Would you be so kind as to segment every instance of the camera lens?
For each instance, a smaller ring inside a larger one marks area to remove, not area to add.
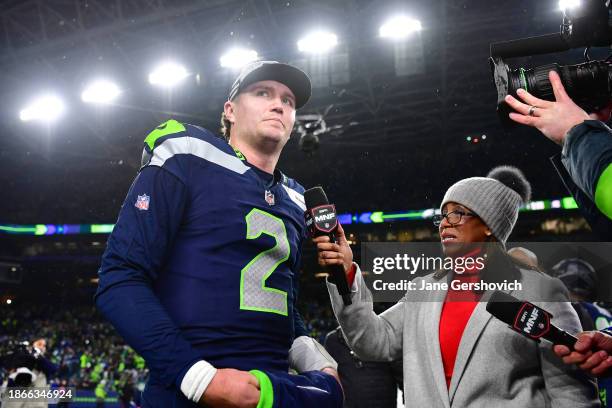
[[[556,71],[559,75],[566,91],[573,101],[588,112],[596,111],[606,105],[612,96],[612,67],[607,61],[591,61],[580,64],[563,66],[555,63],[544,65],[530,69],[520,68],[511,71],[501,59],[491,60],[491,66],[498,95],[498,113],[503,121],[508,122],[508,113],[513,111],[505,102],[505,96],[509,94],[519,99],[516,92],[519,88],[524,89],[537,98],[551,101],[555,100],[553,89],[548,77],[549,71]]]

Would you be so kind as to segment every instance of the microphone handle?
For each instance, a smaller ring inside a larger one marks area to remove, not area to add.
[[[328,269],[336,286],[338,291],[342,298],[345,306],[348,306],[352,304],[351,295],[343,265],[330,265]],[[331,243],[337,243],[335,234],[333,233],[328,234]]]
[[[543,337],[550,341],[554,344],[564,345],[572,349],[577,341],[576,337],[563,330],[551,325],[550,332]]]

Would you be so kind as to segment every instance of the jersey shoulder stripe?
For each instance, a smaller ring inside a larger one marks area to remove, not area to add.
[[[184,124],[175,120],[171,119],[157,127],[146,137],[142,160],[142,167],[151,165],[165,168],[173,173],[182,180],[186,177],[188,164],[179,158],[182,156],[194,156],[220,166],[237,173],[244,174],[249,168],[233,153],[233,149],[223,140],[204,128],[188,124]],[[180,162],[173,161],[173,165],[168,166],[166,162],[175,156]]]
[[[158,146],[162,144],[166,139],[188,136],[206,141],[220,149],[231,153],[232,150],[225,140],[206,129],[199,126],[183,123],[173,119],[170,119],[157,127],[146,136],[144,143],[146,150],[150,153]]]
[[[174,135],[180,136],[185,134],[186,130],[183,124],[173,119],[171,119],[161,124],[148,134],[144,142],[146,147],[148,147],[149,151],[153,151],[155,148],[158,141],[161,142],[160,138],[161,139],[167,136]]]
[[[227,142],[226,140],[206,129],[196,125],[184,124],[186,129],[187,135],[205,141],[218,148],[219,150],[224,151],[230,154],[235,155],[231,146]]]
[[[149,165],[163,167],[167,160],[176,155],[192,155],[230,170],[239,174],[243,174],[250,169],[250,168],[234,155],[224,152],[209,142],[196,138],[188,136],[172,138],[167,139],[154,149]]]
[[[303,211],[307,210],[306,209],[304,198],[303,194],[283,183],[283,187],[286,191],[290,199]]]

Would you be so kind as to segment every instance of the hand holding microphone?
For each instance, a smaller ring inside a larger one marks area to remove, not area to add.
[[[336,233],[336,243],[331,242],[329,237],[324,235],[314,238],[313,241],[316,244],[318,252],[318,261],[321,266],[326,267],[333,265],[342,265],[345,276],[350,269],[351,269],[353,256],[352,251],[349,245],[344,232],[344,231],[339,223]]]
[[[558,344],[573,348],[577,340],[576,337],[557,327],[551,322],[553,316],[545,310],[529,302],[522,301],[506,293],[499,291],[495,291],[491,296],[486,306],[486,310],[498,319],[507,324],[513,330],[535,341],[539,342],[541,338],[548,340],[554,344]]]
[[[551,323],[552,315],[543,309],[528,302],[523,301],[503,292],[496,291],[492,295],[487,305],[487,311],[500,320],[508,324],[510,328],[535,341],[539,341],[543,338],[553,343],[553,349],[556,355],[561,358],[567,364],[576,364],[583,370],[595,376],[606,375],[612,367],[612,336],[606,333],[596,331],[579,333],[577,338]]]
[[[553,349],[556,355],[562,359],[565,364],[577,364],[579,368],[589,373],[594,376],[604,376],[612,373],[612,336],[606,333],[595,331],[588,331],[577,334],[578,340],[572,349],[562,345],[555,345]]]
[[[307,225],[313,237],[313,243],[317,246],[318,254],[318,263],[330,272],[330,281],[336,285],[345,305],[351,305],[350,291],[346,277],[347,272],[351,270],[353,255],[341,225],[337,222],[334,204],[330,204],[321,186],[307,190],[304,194],[307,209],[305,215]]]

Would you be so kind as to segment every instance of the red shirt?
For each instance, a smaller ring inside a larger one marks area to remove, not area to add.
[[[449,288],[441,313],[439,324],[439,341],[447,387],[450,387],[451,380],[459,345],[462,337],[463,332],[482,294],[471,291],[456,291],[451,288]],[[479,281],[479,269],[475,267],[460,274],[454,273],[453,279],[463,282],[475,282]],[[466,257],[474,257],[478,255],[479,251],[473,253],[467,254]]]
[[[472,313],[481,297],[481,294],[471,291],[456,291],[449,288],[441,313],[439,325],[439,339],[441,352],[447,387],[450,387],[451,380],[458,349],[462,336],[463,332]],[[453,279],[457,279],[463,282],[477,282],[479,279],[479,269],[476,267],[466,270],[462,274],[454,273]],[[353,264],[347,275],[349,287],[353,285],[356,272],[356,268]],[[480,254],[480,249],[465,255],[465,257],[475,257]]]

